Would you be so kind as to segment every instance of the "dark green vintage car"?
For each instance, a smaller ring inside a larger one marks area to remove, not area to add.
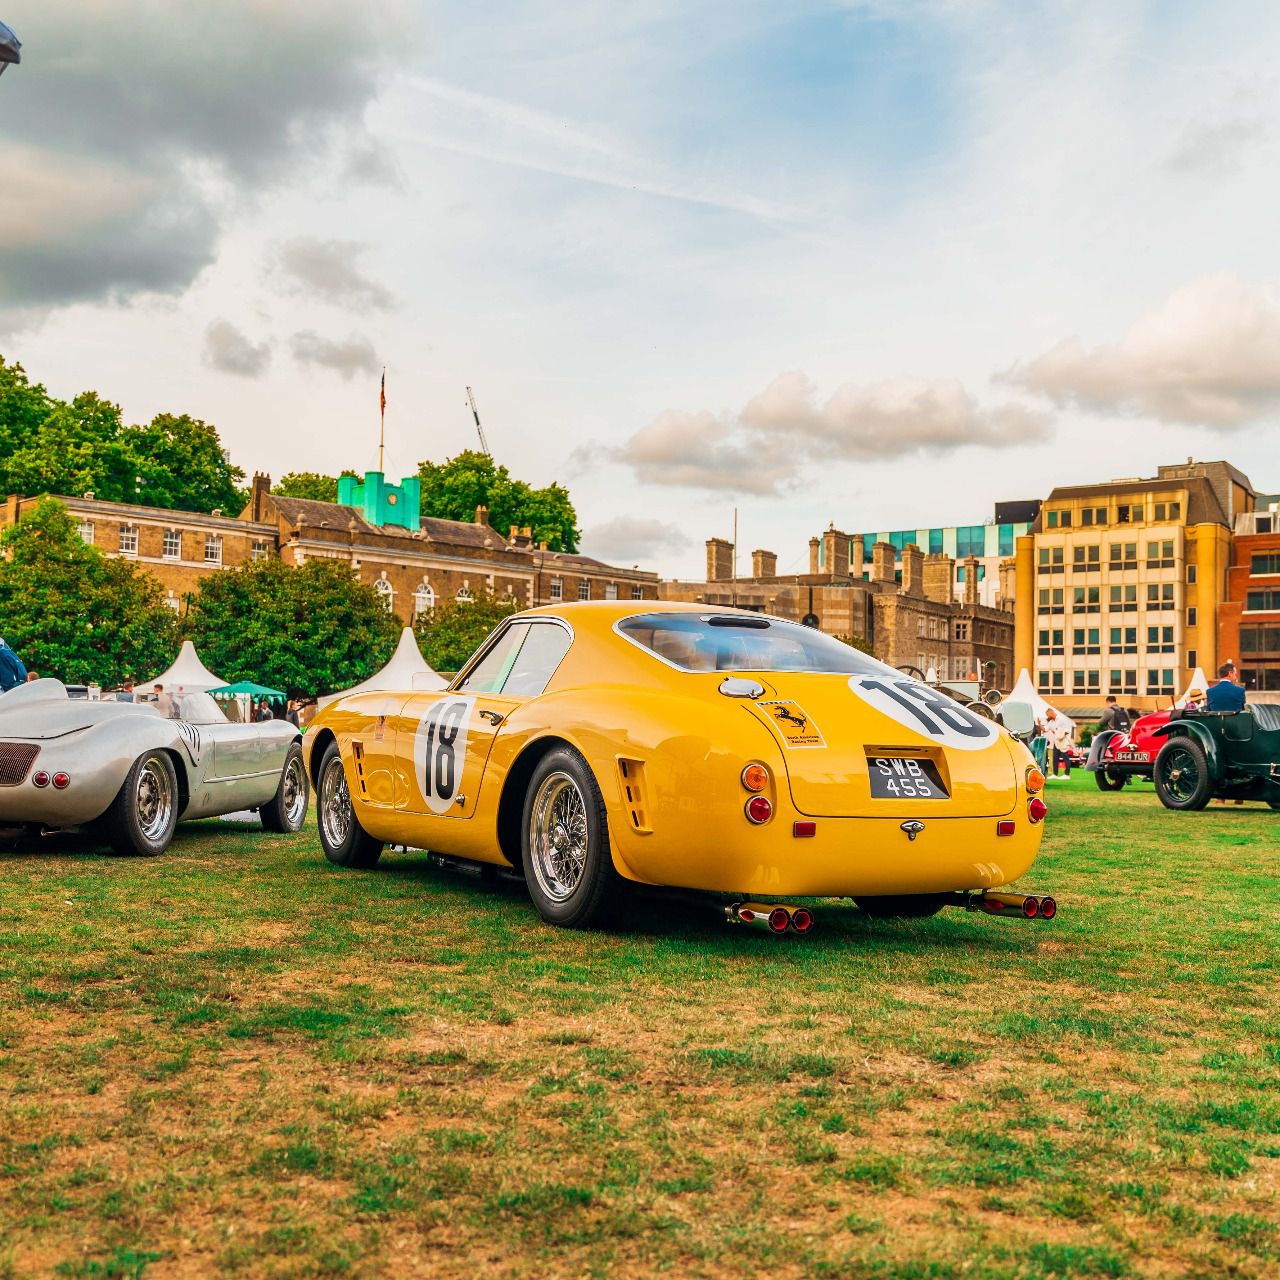
[[[1157,729],[1152,737],[1166,738],[1154,761],[1153,778],[1159,798],[1167,808],[1179,810],[1202,810],[1212,798],[1261,800],[1280,811],[1280,705],[1258,704],[1241,711],[1225,712],[1174,710],[1168,724]]]

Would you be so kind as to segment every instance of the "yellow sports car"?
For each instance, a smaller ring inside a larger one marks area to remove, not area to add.
[[[317,716],[304,739],[307,767],[316,789],[320,838],[330,862],[368,868],[388,843],[520,871],[544,920],[580,928],[605,922],[635,884],[705,891],[735,899],[725,910],[730,921],[803,932],[813,923],[808,909],[785,901],[797,897],[852,897],[863,909],[880,915],[926,916],[949,904],[994,914],[1049,918],[1057,911],[1051,898],[991,891],[1020,877],[1034,860],[1042,834],[1044,780],[1024,744],[994,720],[816,630],[756,613],[697,605],[637,601],[569,604],[531,610],[505,620],[443,692],[367,692],[342,699]]]

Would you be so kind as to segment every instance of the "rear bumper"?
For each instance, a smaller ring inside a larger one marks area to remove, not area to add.
[[[24,780],[17,785],[0,787],[0,826],[25,824],[55,828],[75,826],[99,817],[113,801],[124,779],[116,762],[86,763],[84,751],[55,739],[43,744]],[[69,786],[61,791],[50,784],[39,788],[30,779],[38,771],[54,774],[64,770],[71,778]]]
[[[913,839],[903,827],[904,818],[818,818],[814,836],[796,838],[792,833],[793,815],[779,815],[762,827],[734,831],[729,839],[716,840],[717,833],[708,833],[708,847],[690,851],[679,867],[647,865],[644,849],[630,844],[628,862],[614,853],[619,872],[631,880],[702,890],[765,897],[861,896],[947,892],[998,887],[1016,881],[1034,862],[1043,834],[1043,824],[1031,824],[1022,805],[1015,809],[1013,835],[997,835],[998,818],[926,818]]]

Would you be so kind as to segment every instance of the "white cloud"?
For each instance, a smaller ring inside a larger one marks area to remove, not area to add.
[[[1026,364],[1015,365],[1004,377],[1009,383],[1046,396],[1058,405],[1076,404],[1086,409],[1146,415],[1168,422],[1231,429],[1258,422],[1280,411],[1280,303],[1274,295],[1245,285],[1235,273],[1221,272],[1202,277],[1176,290],[1160,308],[1141,317],[1117,343],[1087,349],[1078,337],[1067,338]]]
[[[609,561],[634,563],[648,562],[666,553],[683,551],[690,543],[689,535],[680,526],[655,519],[629,516],[619,516],[587,528],[583,533],[581,542],[584,553]]]
[[[1250,147],[1268,137],[1269,128],[1263,119],[1237,117],[1218,121],[1195,121],[1187,125],[1177,143],[1164,162],[1165,169],[1177,173],[1204,173],[1220,176],[1240,167]]]
[[[1,220],[24,228],[21,238],[0,237],[0,305],[39,306],[152,291],[181,291],[211,261],[222,227],[255,198],[293,174],[299,162],[342,128],[349,147],[366,137],[362,115],[390,69],[410,55],[418,23],[408,0],[368,0],[356,22],[342,0],[317,0],[303,7],[284,0],[226,0],[218,5],[186,5],[171,14],[152,0],[53,0],[31,9],[22,24],[28,58],[5,86],[6,169]],[[84,172],[86,184],[64,197],[65,176]]]
[[[358,373],[377,374],[379,367],[376,351],[368,340],[358,335],[352,335],[344,340],[332,340],[311,330],[296,333],[291,340],[291,349],[295,360],[304,365],[316,365],[330,369],[349,381]]]
[[[958,382],[899,379],[869,384],[843,383],[823,402],[809,376],[793,370],[778,376],[735,416],[667,410],[630,438],[617,455],[643,482],[765,495],[776,493],[794,484],[804,463],[818,465],[852,461],[881,462],[919,453],[934,458],[965,446],[1008,447],[1046,440],[1052,425],[1048,416],[1012,402],[985,408]]]
[[[210,324],[205,333],[204,356],[206,364],[223,372],[239,376],[255,378],[266,372],[271,360],[271,346],[269,342],[255,343],[228,320],[219,319]]]
[[[332,304],[356,311],[386,310],[394,304],[394,296],[387,288],[363,273],[358,266],[359,259],[367,252],[367,247],[356,241],[342,240],[321,240],[304,235],[274,246],[272,261],[292,290],[314,296]]]

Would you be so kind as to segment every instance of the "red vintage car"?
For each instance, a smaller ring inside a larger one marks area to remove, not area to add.
[[[1104,791],[1119,791],[1134,777],[1152,779],[1155,758],[1167,738],[1153,736],[1156,730],[1170,722],[1170,710],[1162,710],[1140,717],[1127,733],[1106,729],[1094,737],[1086,770],[1093,772],[1098,788]]]

